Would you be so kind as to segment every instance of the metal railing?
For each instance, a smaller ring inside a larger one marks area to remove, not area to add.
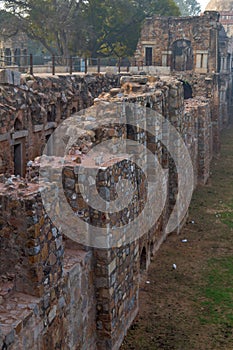
[[[148,73],[157,74],[161,73],[166,75],[169,74],[170,67],[157,67],[153,61],[151,66],[142,61],[137,61],[133,58],[128,57],[122,58],[110,57],[92,58],[71,56],[66,58],[60,56],[50,55],[52,56],[36,55],[29,54],[31,55],[10,56],[0,57],[0,68],[8,68],[12,70],[17,70],[23,73],[36,74],[42,74],[42,73],[55,75],[56,74],[67,74],[84,73],[82,74],[91,73],[111,73],[115,74],[120,73],[125,73],[129,72],[135,74],[142,71]]]
[[[104,69],[102,68],[110,67],[114,68],[117,72],[128,71],[131,65],[132,59],[130,58],[124,58],[118,59],[113,57],[103,58],[87,58],[71,56],[67,58],[62,57],[53,55],[51,56],[43,56],[33,55],[31,54],[26,56],[22,55],[18,56],[6,56],[0,58],[0,68],[8,68],[18,70],[23,73],[28,73],[33,74],[34,72],[39,73],[51,73],[53,76],[57,73],[82,73],[95,72],[99,73]]]

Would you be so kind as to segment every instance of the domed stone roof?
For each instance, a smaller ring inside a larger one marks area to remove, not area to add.
[[[208,4],[207,5],[205,10],[208,11],[212,10],[213,11],[220,11],[218,12],[227,11],[233,11],[233,0],[210,0]]]

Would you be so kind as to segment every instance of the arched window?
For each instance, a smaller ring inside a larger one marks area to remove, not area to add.
[[[192,43],[188,40],[182,39],[174,42],[172,46],[172,69],[177,71],[181,71],[192,70],[193,68],[193,52],[191,44]]]
[[[14,131],[19,131],[23,129],[23,126],[21,121],[17,118],[16,119],[14,123]]]
[[[73,114],[77,112],[76,108],[74,106],[71,111],[71,114]]]

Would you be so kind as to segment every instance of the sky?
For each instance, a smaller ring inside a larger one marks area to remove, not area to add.
[[[204,11],[207,4],[208,4],[209,0],[198,0],[198,2],[199,2],[201,6],[201,10]]]

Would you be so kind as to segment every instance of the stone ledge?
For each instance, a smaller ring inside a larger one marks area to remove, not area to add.
[[[22,293],[15,293],[4,302],[0,306],[0,349],[7,349],[10,345],[14,343],[18,334],[22,331],[24,327],[29,321],[32,317],[38,315],[39,299]]]
[[[5,141],[7,141],[9,138],[10,134],[9,133],[5,133],[7,134],[0,135],[0,142]]]
[[[63,268],[65,273],[69,273],[77,264],[83,265],[82,266],[86,264],[89,259],[93,255],[89,253],[91,252],[86,252],[82,250],[79,250],[65,249],[64,261],[64,265]]]
[[[45,126],[45,131],[51,129],[56,128],[57,127],[57,123],[55,122],[48,122]]]
[[[35,132],[39,132],[43,130],[43,124],[40,125],[39,123],[38,125],[34,125],[33,130]]]
[[[28,135],[28,130],[21,130],[23,131],[18,131],[13,134],[12,133],[12,137],[14,140],[17,139],[25,137],[29,136]]]

